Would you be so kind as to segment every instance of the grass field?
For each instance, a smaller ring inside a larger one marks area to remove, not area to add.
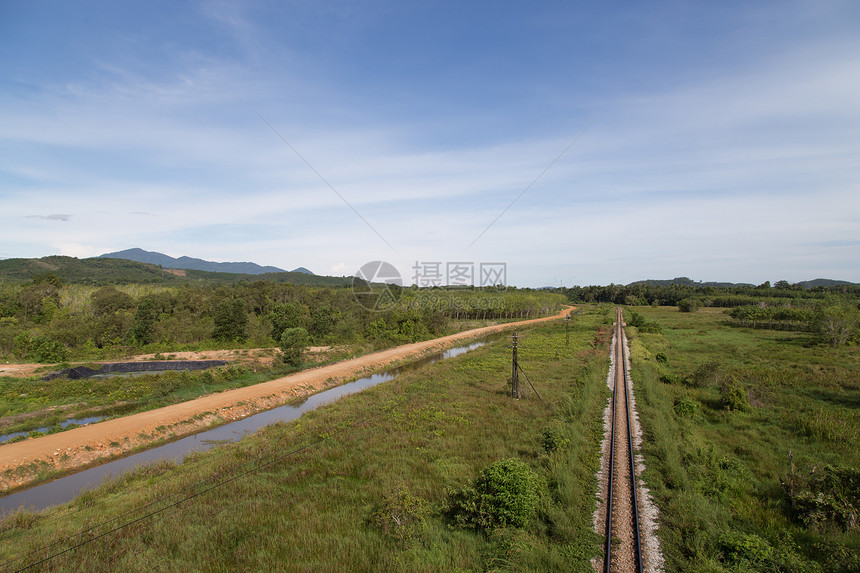
[[[112,481],[66,505],[40,514],[17,512],[0,524],[0,562],[8,569],[70,549],[50,561],[51,570],[114,571],[118,570],[215,571],[299,569],[316,570],[472,571],[485,570],[590,571],[589,559],[599,551],[599,539],[592,531],[603,407],[606,402],[610,308],[575,317],[570,328],[570,346],[566,345],[563,323],[530,328],[521,334],[520,362],[543,400],[528,390],[520,401],[509,398],[510,348],[502,341],[455,358],[400,375],[397,379],[313,412],[293,423],[273,425],[242,441],[190,457],[181,465],[156,464]],[[477,527],[454,517],[452,503],[490,463],[512,459],[524,462],[535,476],[536,507],[523,527]]]
[[[804,571],[839,572],[860,571],[860,532],[858,526],[860,503],[860,354],[855,347],[833,348],[817,344],[810,333],[743,329],[726,325],[724,313],[710,309],[684,314],[673,308],[638,307],[633,310],[659,325],[662,334],[627,330],[632,342],[632,373],[637,389],[637,404],[645,432],[646,477],[661,511],[661,541],[670,571]]]

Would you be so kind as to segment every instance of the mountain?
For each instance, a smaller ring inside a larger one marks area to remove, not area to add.
[[[66,283],[94,285],[121,284],[152,284],[175,285],[187,284],[204,285],[236,284],[242,282],[267,281],[317,287],[331,287],[338,288],[351,285],[352,277],[336,277],[316,275],[304,269],[291,272],[275,272],[259,274],[247,274],[168,268],[155,264],[108,257],[100,257],[81,259],[65,256],[49,256],[36,259],[13,258],[0,260],[0,282],[22,283],[33,280],[37,276],[51,273]]]
[[[273,273],[288,272],[283,269],[271,266],[261,266],[252,262],[226,262],[222,263],[184,256],[178,258],[174,258],[161,253],[148,251],[138,248],[133,248],[117,252],[102,254],[98,258],[107,258],[122,259],[151,264],[171,269],[180,269],[255,275]],[[304,267],[300,267],[293,272],[309,274],[314,274]]]

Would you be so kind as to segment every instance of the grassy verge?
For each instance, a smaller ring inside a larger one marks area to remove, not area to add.
[[[635,308],[651,325],[651,333],[628,329],[632,342],[632,373],[637,389],[637,405],[645,432],[646,477],[661,511],[661,538],[669,572],[776,571],[844,572],[860,571],[860,532],[858,518],[860,487],[858,432],[860,425],[860,359],[856,347],[831,348],[817,345],[810,334],[737,328],[727,325],[722,312],[709,310],[683,314],[674,309]]]
[[[545,402],[528,392],[517,402],[507,395],[510,372],[510,351],[503,342],[480,348],[466,355],[403,374],[391,381],[310,413],[293,423],[273,425],[240,442],[192,456],[180,465],[157,464],[116,479],[62,507],[41,514],[15,513],[0,524],[0,560],[31,562],[93,538],[97,539],[50,561],[52,570],[200,570],[215,571],[292,569],[417,571],[518,570],[590,571],[589,560],[600,548],[591,527],[602,418],[607,393],[604,382],[608,366],[604,312],[576,317],[570,327],[570,346],[565,344],[565,326],[560,323],[529,328],[520,339],[520,362]],[[536,510],[522,526],[471,527],[452,518],[451,502],[488,464],[512,458],[525,463],[537,475]],[[159,509],[155,515],[130,523]]]

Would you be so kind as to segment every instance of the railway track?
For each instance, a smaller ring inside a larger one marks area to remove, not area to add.
[[[604,573],[642,572],[643,564],[639,525],[639,506],[637,495],[629,398],[627,363],[624,340],[622,310],[618,308],[614,339],[614,374],[611,410],[611,431],[606,492],[605,539],[603,569]]]

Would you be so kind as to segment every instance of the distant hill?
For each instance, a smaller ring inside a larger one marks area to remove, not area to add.
[[[642,284],[652,286],[658,286],[663,287],[677,285],[681,286],[712,287],[728,288],[737,287],[749,287],[756,286],[748,283],[714,282],[709,282],[695,281],[687,277],[677,277],[673,279],[652,279],[642,280],[631,283],[627,286]]]
[[[846,281],[829,279],[818,278],[810,281],[803,281],[796,283],[806,288],[824,287],[841,286],[858,286],[858,283],[854,283]]]
[[[716,282],[707,282],[695,281],[687,277],[675,277],[677,278],[664,280],[650,279],[633,282],[628,286],[644,284],[645,285],[665,287],[675,285],[683,286],[700,287],[737,288],[753,287],[757,285],[746,283]],[[804,288],[809,289],[817,287],[848,286],[858,286],[858,284],[845,281],[819,278],[819,279],[798,282],[796,284]]]
[[[68,283],[97,285],[118,284],[160,284],[171,285],[194,284],[233,284],[260,280],[309,286],[343,287],[351,284],[352,277],[339,277],[321,276],[302,271],[288,272],[269,272],[261,274],[248,274],[165,268],[154,264],[124,259],[98,257],[83,259],[65,256],[49,256],[36,259],[17,258],[0,260],[0,281],[21,283],[32,280],[35,276],[51,273]]]
[[[106,258],[123,259],[156,265],[164,268],[194,270],[213,272],[220,272],[255,275],[270,273],[288,272],[283,269],[272,266],[261,266],[252,262],[215,262],[184,256],[176,258],[157,252],[146,251],[138,247],[117,252],[102,254],[98,258]],[[314,274],[303,266],[291,272],[298,272],[306,274]]]
[[[65,256],[49,256],[36,259],[27,259],[17,258],[0,260],[0,280],[19,282],[27,281],[38,275],[52,273],[67,283],[104,284],[149,283],[179,282],[180,277],[165,271],[155,265],[128,260],[110,259],[81,259]]]

